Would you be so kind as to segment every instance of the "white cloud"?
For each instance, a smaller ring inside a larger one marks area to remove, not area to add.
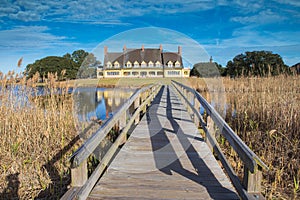
[[[19,11],[18,13],[14,14],[9,14],[9,17],[12,19],[14,19],[26,22],[31,21],[38,21],[40,20],[40,16],[38,14],[30,12]]]
[[[298,0],[272,0],[275,2],[283,4],[295,6],[300,7],[300,1]]]
[[[97,2],[89,0],[67,1],[69,0],[63,1],[55,0],[42,3],[39,1],[25,1],[7,2],[0,6],[0,12],[7,14],[10,19],[25,21],[49,20],[54,21],[83,22],[90,21],[98,22],[102,20],[105,22],[111,22],[108,20],[118,20],[123,17],[129,17],[140,16],[151,13],[169,14],[189,12],[193,12],[215,8],[215,1],[199,0],[188,0],[184,1],[174,0],[161,1],[151,0],[126,1],[114,0],[105,0]]]
[[[56,36],[46,32],[49,29],[45,26],[20,26],[16,27],[12,28],[14,29],[0,31],[0,48],[1,50],[10,49],[29,50],[33,50],[35,48],[41,49],[44,48],[53,48],[53,45],[60,46],[70,44],[67,42],[65,42],[66,37],[60,36]]]
[[[280,22],[288,18],[281,16],[277,13],[272,12],[269,8],[268,10],[264,10],[255,15],[250,16],[236,17],[231,18],[231,21],[238,22],[244,24],[251,24],[253,23],[258,24],[262,24],[275,23]]]

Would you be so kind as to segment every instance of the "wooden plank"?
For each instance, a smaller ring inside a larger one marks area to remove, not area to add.
[[[142,107],[139,107],[135,112],[132,117],[124,128],[116,140],[105,155],[89,178],[83,186],[78,192],[76,196],[77,199],[86,199],[92,189],[101,175],[102,175],[104,171],[107,167],[111,161],[111,160],[115,154],[118,149],[120,145],[124,143],[124,138],[126,138],[127,133],[131,126],[133,124],[136,117],[139,113]],[[155,96],[155,92],[149,96],[142,104],[143,107],[145,105],[152,101],[152,96]]]
[[[107,171],[95,186],[87,199],[90,199],[161,199],[239,199],[232,185],[217,162],[202,138],[186,110],[171,88],[165,87],[157,95],[149,109],[109,167]],[[159,116],[155,113],[159,113],[165,117]]]
[[[120,117],[122,115],[123,111],[128,109],[132,104],[140,95],[140,94],[149,89],[156,86],[151,85],[147,87],[145,87],[137,91],[119,108],[113,116],[102,125],[100,129],[93,134],[71,157],[72,164],[72,168],[77,166],[86,159],[87,159],[90,154],[92,153],[102,140],[106,137],[107,133],[111,130],[116,123],[116,122]]]

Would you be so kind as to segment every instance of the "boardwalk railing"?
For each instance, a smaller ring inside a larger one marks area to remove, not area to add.
[[[65,195],[60,199],[86,199],[88,195],[96,183],[99,178],[105,170],[120,146],[126,142],[127,138],[127,134],[132,125],[139,122],[141,113],[145,113],[148,105],[149,106],[161,87],[160,85],[149,85],[151,86],[144,87],[136,91],[117,111],[112,117],[108,120],[89,138],[85,142],[70,158],[71,162],[71,187]],[[115,125],[119,126],[120,131],[119,135],[105,155],[100,161],[93,173],[88,177],[87,159],[94,151],[99,145],[104,138],[108,135]],[[131,116],[127,116],[129,110],[133,105],[134,111]]]
[[[230,178],[234,186],[242,199],[262,199],[261,190],[262,170],[268,168],[255,153],[243,142],[218,113],[197,91],[178,82],[172,81],[173,86],[175,87],[180,96],[188,111],[193,117],[194,122],[197,126],[201,126],[205,133],[205,139],[208,145],[211,149],[217,156],[221,162],[226,172]],[[235,172],[227,160],[220,147],[216,139],[215,132],[216,134],[215,127],[216,125],[221,134],[226,138],[230,145],[235,151],[238,155],[242,161],[244,165],[244,172],[243,181],[240,180]],[[200,112],[200,106],[204,108],[208,116],[205,122]]]

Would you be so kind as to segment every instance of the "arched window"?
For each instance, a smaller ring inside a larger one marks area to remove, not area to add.
[[[136,60],[134,63],[134,67],[139,67],[139,64]]]
[[[142,61],[141,66],[142,67],[146,67],[147,65],[145,61]]]
[[[126,64],[127,69],[128,68],[131,68],[132,66],[132,64],[129,60]]]
[[[115,69],[116,68],[119,68],[120,66],[119,62],[117,60],[114,64]]]
[[[172,60],[171,62],[170,60],[167,64],[169,68],[172,68],[173,66]]]
[[[175,62],[175,67],[180,67],[180,62],[178,61]]]
[[[158,60],[155,64],[155,66],[159,68],[160,66],[161,68],[161,64]]]
[[[153,67],[153,62],[151,60],[148,64],[148,67]]]

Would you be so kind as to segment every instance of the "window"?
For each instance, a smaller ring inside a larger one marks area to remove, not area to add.
[[[124,72],[123,75],[126,76],[130,76],[131,74],[131,72]]]
[[[139,67],[139,64],[136,60],[134,63],[134,67]]]
[[[180,67],[180,62],[178,61],[175,62],[175,67]]]
[[[170,60],[167,64],[169,68],[172,68],[173,66],[173,64]]]
[[[149,74],[151,76],[155,76],[156,74],[156,72],[154,71],[150,71]]]
[[[188,75],[188,72],[186,71],[184,71],[184,75]]]
[[[179,76],[180,75],[180,71],[168,71],[168,73],[167,71],[168,75],[173,76]]]
[[[163,72],[162,71],[158,71],[157,74],[157,76],[163,76]]]
[[[118,76],[119,74],[119,72],[107,72],[107,75],[110,76]]]
[[[112,67],[112,63],[111,62],[107,62],[107,68],[111,68]]]
[[[147,65],[145,61],[142,61],[141,66],[142,67],[146,67]]]
[[[132,64],[129,60],[126,64],[127,69],[128,68],[131,68],[132,66]]]
[[[153,62],[151,60],[148,64],[148,67],[153,67]]]
[[[133,76],[138,76],[139,74],[139,73],[135,71],[133,72],[132,73]]]
[[[161,68],[161,64],[158,60],[155,64],[155,66],[159,68],[160,66]]]
[[[140,76],[146,76],[147,74],[147,72],[145,71],[141,71],[140,74]]]
[[[114,64],[115,69],[116,68],[119,68],[120,66],[120,65],[117,60]]]

